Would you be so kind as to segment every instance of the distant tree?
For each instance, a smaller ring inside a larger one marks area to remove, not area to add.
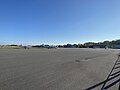
[[[71,45],[74,47],[72,48],[78,48],[78,45],[76,44]]]
[[[70,44],[66,44],[68,45],[64,45],[64,48],[72,48],[72,45]]]
[[[91,42],[86,42],[88,43],[84,43],[84,46],[89,48],[91,46],[95,45],[97,43]]]
[[[11,45],[7,45],[10,46],[19,46],[14,44],[13,44]]]
[[[39,45],[36,45],[31,47],[35,48],[41,48],[41,46]]]
[[[86,46],[82,44],[78,44],[78,48],[86,48]]]
[[[110,41],[104,41],[103,44],[106,45],[110,45]]]
[[[61,45],[58,45],[58,48],[63,48],[65,46]]]

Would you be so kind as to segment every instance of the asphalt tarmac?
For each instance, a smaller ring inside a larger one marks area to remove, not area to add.
[[[111,70],[117,58],[117,56],[120,51],[120,50],[102,49],[27,49],[29,50],[21,49],[0,49],[0,90],[83,90],[88,87],[106,79],[107,76]]]

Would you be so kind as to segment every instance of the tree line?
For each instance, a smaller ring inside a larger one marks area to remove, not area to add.
[[[43,45],[45,44],[39,45],[31,45],[31,48],[45,48],[52,47],[65,48],[93,48],[93,46],[108,46],[110,48],[114,47],[115,45],[119,45],[120,47],[120,40],[112,40],[114,41],[110,41],[96,42],[98,43],[94,42],[87,42],[83,44],[72,44],[58,45]],[[8,46],[17,46],[22,47],[22,45],[19,45],[13,44],[11,45],[5,45]],[[29,45],[29,47],[30,47],[30,46]]]

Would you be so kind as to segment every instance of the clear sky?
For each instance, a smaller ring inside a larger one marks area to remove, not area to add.
[[[0,0],[0,43],[36,43],[40,44],[44,43],[51,44],[57,44],[76,43],[80,43],[90,41],[100,41],[107,40],[120,39],[120,0]]]

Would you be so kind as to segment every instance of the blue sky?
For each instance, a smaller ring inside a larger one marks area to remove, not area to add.
[[[31,44],[43,44],[41,43],[50,44],[56,44],[77,43],[81,43],[89,41],[98,41],[109,40],[120,39],[120,0],[0,0],[0,43],[19,43],[24,44],[22,43]]]

